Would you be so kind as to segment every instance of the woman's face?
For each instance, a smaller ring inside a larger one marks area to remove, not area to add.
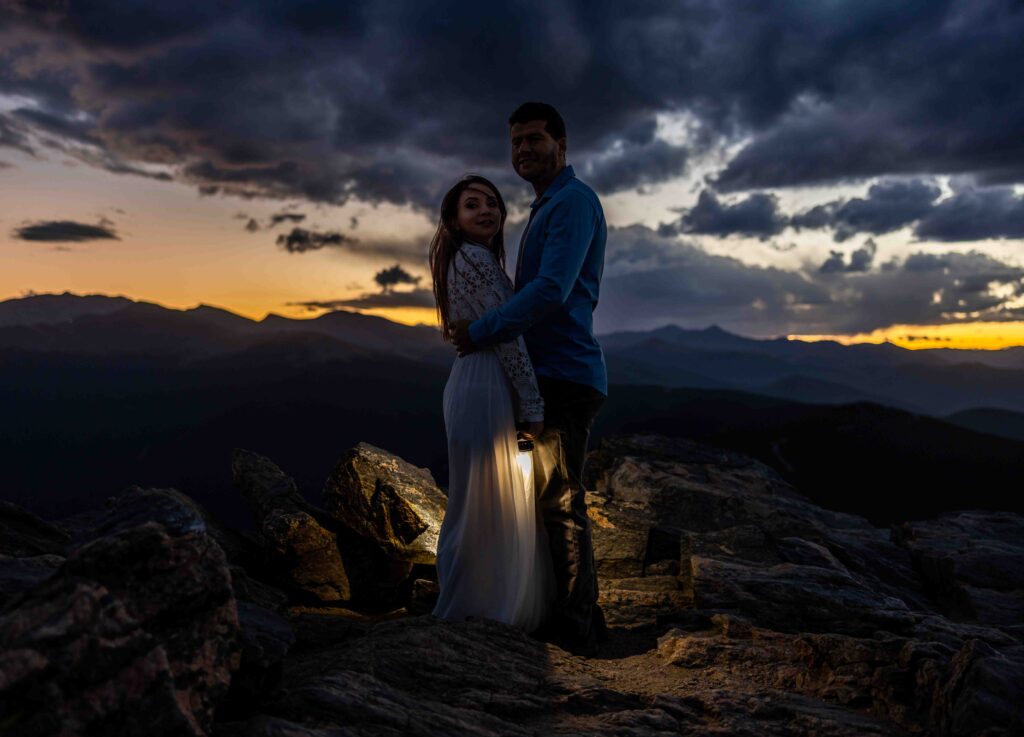
[[[495,192],[485,185],[475,182],[468,185],[460,195],[458,204],[457,221],[459,228],[467,239],[489,246],[491,241],[502,225],[501,214]]]

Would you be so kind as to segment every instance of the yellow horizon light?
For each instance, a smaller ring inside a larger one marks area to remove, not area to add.
[[[985,322],[955,323],[939,325],[896,325],[864,333],[843,335],[787,334],[786,339],[813,342],[829,340],[845,345],[860,343],[873,343],[878,344],[889,342],[901,347],[912,350],[943,348],[967,350],[999,350],[1010,347],[1024,346],[1024,321],[1009,322]]]

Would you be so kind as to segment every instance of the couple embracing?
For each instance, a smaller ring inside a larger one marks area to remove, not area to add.
[[[528,101],[509,117],[512,164],[518,175],[532,185],[536,195],[519,247],[514,285],[506,274],[504,241],[505,205],[498,188],[482,177],[468,174],[445,195],[429,258],[443,336],[459,350],[442,397],[449,458],[448,502],[437,549],[439,597],[432,614],[452,620],[480,616],[503,621],[575,652],[591,652],[606,633],[604,619],[597,602],[597,581],[582,478],[590,427],[607,394],[606,366],[592,326],[602,272],[607,229],[600,201],[565,162],[566,130],[560,114],[550,105]]]

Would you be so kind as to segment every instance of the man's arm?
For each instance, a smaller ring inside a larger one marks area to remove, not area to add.
[[[538,274],[507,302],[487,312],[468,327],[468,335],[475,346],[484,346],[512,340],[566,301],[579,274],[598,225],[598,213],[584,193],[574,192],[551,205]]]

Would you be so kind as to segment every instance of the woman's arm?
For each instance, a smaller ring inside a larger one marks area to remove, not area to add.
[[[462,247],[456,254],[461,290],[472,302],[477,317],[504,303],[506,295],[511,293],[511,287],[507,283],[508,278],[501,270],[495,258],[482,249]],[[523,338],[519,336],[514,339],[493,345],[493,349],[501,362],[516,395],[516,418],[518,422],[538,422],[544,419],[544,405],[538,387],[534,371]]]

